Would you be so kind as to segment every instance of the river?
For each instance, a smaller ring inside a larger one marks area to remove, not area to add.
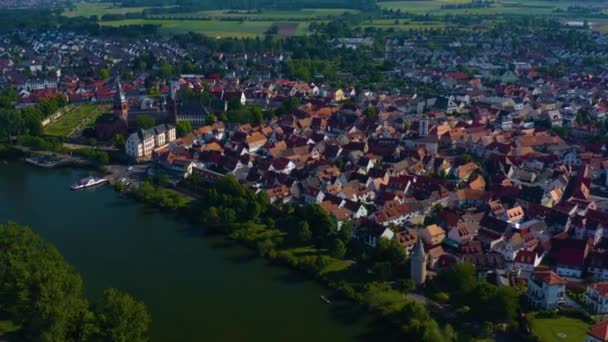
[[[320,300],[319,295],[328,294],[327,290],[296,272],[280,267],[269,265],[267,261],[257,257],[250,251],[220,237],[204,237],[200,229],[122,197],[107,186],[75,192],[67,190],[70,184],[89,174],[85,171],[69,169],[48,170],[35,168],[18,162],[12,162],[7,165],[0,163],[0,223],[8,220],[27,225],[56,246],[64,256],[83,276],[86,296],[93,301],[99,298],[104,288],[113,287],[126,290],[145,302],[152,316],[150,333],[152,341],[322,341],[387,340],[390,329],[374,322],[364,313],[355,311],[353,304],[336,301],[329,305]]]

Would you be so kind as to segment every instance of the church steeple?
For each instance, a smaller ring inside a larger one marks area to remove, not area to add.
[[[119,78],[116,78],[115,87],[115,92],[113,102],[113,111],[114,115],[126,121],[128,120],[128,105],[125,94],[122,88]]]
[[[418,240],[412,251],[412,254],[410,260],[410,275],[412,280],[418,285],[424,284],[426,280],[426,269],[427,255],[424,249],[423,243],[420,237]]]

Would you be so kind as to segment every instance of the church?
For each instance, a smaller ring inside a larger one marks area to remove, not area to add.
[[[95,135],[98,140],[105,141],[112,139],[115,135],[120,134],[126,136],[128,132],[128,102],[118,78],[115,85],[115,93],[113,99],[113,108],[112,113],[106,113],[97,118],[95,125]]]

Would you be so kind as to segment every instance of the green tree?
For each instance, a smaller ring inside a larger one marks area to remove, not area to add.
[[[0,316],[7,317],[22,328],[22,332],[33,340],[46,341],[66,341],[80,333],[82,318],[88,311],[88,305],[82,296],[82,281],[80,275],[72,268],[52,245],[42,239],[28,228],[10,222],[5,224],[0,224],[0,290]]]
[[[312,233],[309,226],[308,221],[307,223],[305,220],[301,220],[303,221],[298,222],[297,229],[297,241],[303,244],[309,244],[312,238]]]
[[[348,220],[348,221],[343,222],[337,234],[339,238],[340,239],[345,243],[349,242],[352,236],[353,228],[352,221]]]
[[[375,108],[370,106],[367,106],[363,111],[363,113],[367,118],[371,119],[375,119],[377,115],[377,112]]]
[[[139,128],[148,129],[154,127],[156,123],[154,118],[148,115],[141,115],[137,117],[136,121]]]
[[[101,302],[96,306],[95,311],[97,315],[101,338],[106,341],[129,342],[148,341],[147,334],[150,322],[150,317],[144,304],[138,301],[128,294],[116,289],[111,288],[105,290]]]
[[[112,139],[112,143],[115,148],[119,149],[123,149],[126,142],[125,137],[121,134],[116,134]]]
[[[183,137],[187,135],[193,131],[192,124],[188,121],[181,121],[176,123],[176,133],[178,137]]]
[[[346,246],[342,240],[338,239],[334,239],[330,249],[330,254],[335,257],[338,258],[343,258],[346,253]]]
[[[174,67],[169,63],[165,61],[160,64],[158,72],[159,72],[159,77],[166,79],[167,78],[171,77],[174,73]]]
[[[398,241],[394,240],[390,240],[386,238],[380,238],[377,244],[375,252],[375,260],[379,262],[386,262],[390,263],[393,268],[399,268],[405,262],[406,258],[405,249]]]
[[[106,80],[110,78],[110,71],[106,68],[101,68],[99,72],[99,79],[104,80]]]

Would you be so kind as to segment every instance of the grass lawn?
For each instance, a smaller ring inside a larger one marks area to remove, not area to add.
[[[241,22],[237,21],[201,20],[170,20],[148,19],[133,19],[125,20],[100,22],[104,25],[116,26],[129,25],[157,24],[161,26],[160,33],[175,34],[192,32],[204,34],[211,37],[222,37],[220,38],[233,37],[240,38],[249,37],[253,38],[258,36],[262,36],[274,22],[272,21],[245,21]],[[296,33],[301,31],[297,28]]]
[[[44,132],[46,135],[68,137],[76,128],[85,128],[92,125],[95,121],[97,117],[109,110],[108,105],[85,104],[87,105],[70,106],[69,112],[65,114],[56,121],[48,125],[44,128]]]
[[[95,15],[100,17],[106,14],[117,14],[136,13],[141,12],[147,7],[125,7],[115,6],[110,3],[97,3],[83,2],[79,2],[75,4],[75,10],[71,11],[66,9],[63,13],[64,16],[71,17],[81,16],[85,17],[89,17]]]
[[[558,318],[532,318],[530,321],[530,326],[533,334],[539,338],[543,342],[583,341],[584,338],[589,327],[589,324],[580,320],[566,317],[560,317]]]

